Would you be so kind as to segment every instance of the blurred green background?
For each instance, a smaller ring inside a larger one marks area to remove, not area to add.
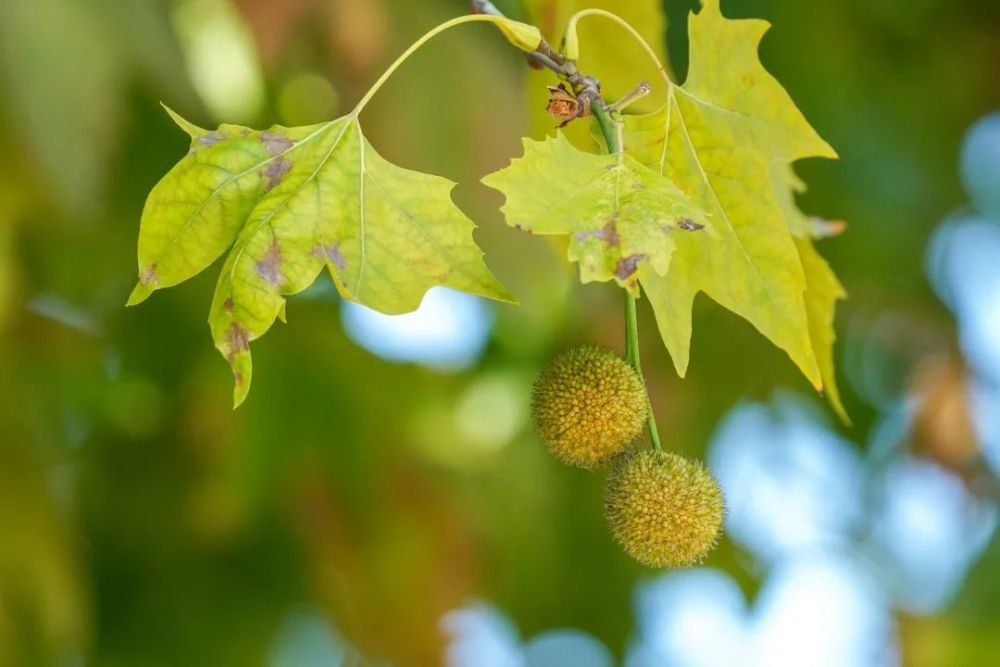
[[[640,313],[643,361],[663,436],[671,449],[707,459],[728,493],[728,537],[700,569],[658,573],[633,565],[610,540],[602,519],[603,475],[564,468],[546,454],[527,420],[531,381],[550,356],[573,343],[623,344],[620,295],[612,285],[579,286],[559,247],[504,227],[497,195],[476,181],[520,153],[520,137],[553,130],[537,107],[551,78],[533,70],[487,25],[446,33],[411,59],[361,118],[370,140],[388,160],[459,181],[454,197],[476,222],[488,264],[522,301],[516,308],[434,289],[416,315],[388,319],[340,302],[326,278],[288,303],[288,320],[254,346],[255,382],[245,406],[232,411],[230,370],[212,346],[206,320],[216,269],[128,311],[122,306],[136,278],[135,243],[145,194],[188,147],[159,105],[163,101],[197,123],[302,124],[331,118],[349,109],[388,63],[421,33],[469,7],[459,0],[3,0],[0,17],[0,665],[449,665],[476,667],[731,665],[994,665],[1000,652],[1000,536],[995,532],[1000,485],[1000,161],[1000,105],[1000,4],[993,0],[723,0],[726,15],[764,17],[775,25],[762,46],[763,59],[842,159],[798,166],[811,190],[800,200],[805,211],[850,222],[847,233],[819,244],[851,295],[838,311],[838,370],[854,428],[839,426],[785,357],[744,322],[703,298],[697,302],[690,377],[677,379],[644,303]],[[571,8],[599,4],[633,17],[653,36],[669,15],[666,53],[681,79],[686,65],[686,15],[696,2],[511,0],[499,6],[552,31]],[[637,52],[606,24],[589,29],[589,47],[616,64],[634,62]]]

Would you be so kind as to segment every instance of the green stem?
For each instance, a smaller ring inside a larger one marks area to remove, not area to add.
[[[635,296],[629,290],[624,290],[625,300],[626,361],[633,367],[646,393],[647,407],[647,424],[652,444],[655,450],[662,451],[655,416],[641,368],[638,334],[636,302]],[[621,148],[612,122],[599,100],[592,105],[592,111],[604,137],[610,154],[621,154]]]
[[[513,44],[519,35],[514,34],[515,27],[523,25],[500,16],[485,14],[472,14],[457,17],[449,20],[437,26],[426,33],[403,52],[387,69],[362,98],[351,112],[350,115],[357,117],[383,85],[410,56],[437,35],[459,25],[476,22],[493,24],[500,28]],[[525,48],[519,44],[519,48]]]
[[[606,143],[609,153],[616,154],[620,152],[620,148],[618,145],[617,137],[611,120],[604,109],[598,101],[591,108],[593,114],[598,123]]]
[[[655,51],[640,33],[629,23],[617,15],[607,10],[592,8],[579,11],[570,17],[567,26],[567,32],[575,33],[577,24],[580,19],[590,16],[596,16],[604,18],[617,24],[630,34],[654,64],[667,86],[667,92],[670,93],[675,85],[666,67],[660,60]]]
[[[636,360],[637,340],[638,340],[637,329],[636,306],[634,297],[630,293],[626,292],[625,307],[625,329],[626,333],[625,350],[625,356],[627,363],[637,368],[638,364]]]

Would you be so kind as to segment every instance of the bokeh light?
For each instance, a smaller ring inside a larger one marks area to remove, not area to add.
[[[263,76],[252,34],[230,2],[223,0],[182,0],[174,9],[174,22],[186,58],[188,71],[192,82],[202,100],[216,119],[234,122],[250,123],[256,118],[263,104],[265,95]]]
[[[339,99],[336,91],[328,79],[315,72],[299,72],[290,77],[282,86],[278,94],[277,104],[282,123],[288,126],[306,125],[330,120],[336,115]]]
[[[713,439],[709,455],[710,468],[722,484],[727,506],[726,529],[731,538],[765,561],[825,546],[842,544],[862,516],[862,492],[863,472],[860,461],[851,444],[839,438],[787,397],[772,405],[748,404],[737,406],[723,419]]]
[[[353,341],[383,359],[400,362],[412,362],[442,370],[458,370],[473,364],[483,351],[488,340],[493,320],[493,309],[481,298],[445,288],[437,287],[429,289],[416,312],[398,315],[386,315],[355,303],[345,302],[342,309],[342,320],[345,331]]]
[[[597,639],[578,630],[551,630],[536,636],[527,643],[524,650],[524,667],[613,667],[614,661],[610,651]]]
[[[450,641],[446,653],[446,662],[449,667],[523,667],[523,657],[520,650],[518,633],[509,620],[501,613],[492,607],[481,603],[477,603],[449,613],[442,620],[442,629]]]
[[[772,571],[758,597],[755,611],[754,664],[763,667],[797,667],[803,665],[818,667],[885,667],[897,664],[892,616],[884,595],[866,567],[848,554],[834,550],[829,552],[798,556],[783,563]]]
[[[442,621],[442,627],[449,640],[446,656],[447,667],[611,667],[615,664],[611,652],[598,640],[586,633],[573,629],[555,629],[542,632],[523,644],[511,620],[497,609],[482,603],[475,603],[447,614]]]
[[[963,353],[979,372],[1000,382],[1000,261],[1000,223],[977,216],[959,216],[945,222],[935,233],[929,246],[927,263],[929,277],[939,296],[953,311],[957,319]]]
[[[696,568],[691,570],[665,574],[639,586],[635,593],[635,608],[638,636],[628,652],[626,667],[656,667],[660,665],[674,665],[678,667],[712,667],[747,663],[750,637],[747,601],[737,584],[724,572],[707,568]]]
[[[960,170],[964,185],[974,205],[980,212],[996,221],[1000,222],[1000,112],[994,112],[977,121],[969,130],[965,137],[962,148]]]
[[[515,374],[501,374],[495,373],[476,378],[461,396],[455,410],[455,426],[462,440],[470,445],[489,451],[498,449],[511,441],[525,426],[527,421],[528,405],[524,391],[526,383],[522,376]]]
[[[273,640],[267,667],[347,667],[360,664],[356,651],[345,644],[322,615],[322,613],[297,613],[289,615],[282,624]]]
[[[971,564],[981,553],[996,528],[997,514],[994,504],[979,500],[968,491],[961,480],[932,462],[903,457],[893,461],[881,472],[877,483],[878,491],[872,529],[872,541],[880,567],[879,581],[893,597],[897,606],[910,612],[927,614],[939,611],[957,592]]]

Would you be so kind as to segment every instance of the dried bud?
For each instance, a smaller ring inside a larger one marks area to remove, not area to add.
[[[545,110],[552,116],[561,122],[560,128],[578,117],[590,114],[589,104],[580,100],[567,89],[563,83],[557,87],[547,86],[550,96]]]
[[[532,400],[533,415],[539,434],[556,457],[569,464],[585,468],[593,468],[604,464],[621,451],[640,433],[647,415],[647,401],[644,388],[633,368],[611,350],[588,346],[571,349],[557,357],[541,375],[535,385]]]
[[[632,558],[649,567],[684,567],[699,562],[715,545],[720,534],[724,515],[724,503],[721,490],[716,481],[699,462],[688,460],[675,454],[653,450],[645,450],[624,455],[616,463],[608,478],[605,495],[605,512],[613,537]]]

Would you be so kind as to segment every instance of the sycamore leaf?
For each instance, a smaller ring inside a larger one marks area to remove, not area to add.
[[[836,382],[833,352],[833,345],[835,341],[834,323],[837,300],[846,299],[846,292],[827,263],[817,251],[809,238],[796,238],[795,242],[798,249],[806,277],[807,287],[805,294],[805,303],[809,320],[809,329],[826,395],[837,415],[848,425],[851,421],[843,405]]]
[[[663,176],[625,155],[596,155],[576,149],[561,132],[542,141],[524,139],[524,156],[515,160],[507,167],[484,178],[483,183],[504,193],[506,201],[502,209],[508,224],[537,234],[570,236],[568,255],[570,260],[579,262],[581,282],[614,280],[636,294],[638,269],[646,265],[654,275],[665,276],[679,235],[704,235],[708,219],[703,211],[691,204],[686,195]]]
[[[140,303],[156,289],[172,286],[196,275],[227,251],[208,319],[216,346],[230,363],[235,377],[234,401],[237,406],[246,396],[252,374],[249,342],[264,334],[277,317],[284,319],[285,297],[309,287],[325,266],[344,297],[389,314],[414,310],[429,287],[442,285],[491,298],[511,301],[511,296],[489,272],[472,237],[474,225],[450,200],[450,180],[403,169],[383,160],[363,136],[355,114],[314,126],[286,128],[277,125],[263,132],[229,124],[208,132],[170,112],[176,123],[192,137],[190,152],[151,190],[142,216],[138,248],[139,280],[128,305]]]
[[[710,215],[718,237],[710,239],[700,235],[681,236],[668,274],[665,279],[642,267],[639,279],[656,313],[659,329],[680,374],[684,375],[689,360],[692,302],[700,291],[746,319],[790,357],[818,390],[827,385],[827,394],[836,401],[830,353],[832,330],[820,335],[819,326],[830,327],[835,278],[820,275],[815,262],[800,259],[803,245],[795,242],[786,197],[791,197],[792,178],[787,168],[795,159],[837,156],[807,122],[784,89],[760,64],[758,46],[769,25],[761,20],[730,20],[721,15],[718,0],[704,0],[702,11],[689,20],[690,54],[689,76],[683,87],[671,86],[666,107],[656,113],[626,118],[625,149],[641,162],[670,178]]]
[[[833,345],[835,341],[834,320],[837,301],[846,298],[846,292],[827,263],[814,247],[812,239],[824,235],[822,228],[818,227],[815,221],[801,212],[795,201],[794,194],[805,190],[805,185],[795,174],[791,166],[775,163],[772,172],[775,190],[798,251],[806,281],[806,289],[804,294],[810,337],[827,397],[835,412],[845,423],[850,424],[850,419],[842,403],[836,383],[833,353]]]

